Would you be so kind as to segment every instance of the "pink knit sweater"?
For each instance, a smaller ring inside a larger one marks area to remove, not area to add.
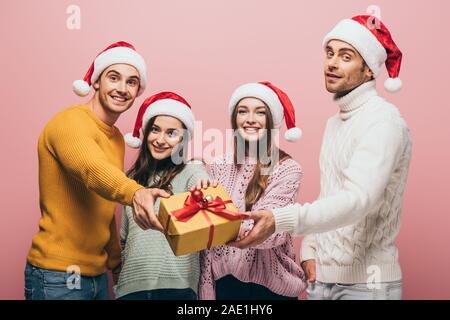
[[[265,286],[273,292],[281,295],[295,297],[306,289],[306,280],[302,269],[295,261],[295,256],[292,238],[287,232],[273,235],[263,243],[255,247],[243,250],[224,245],[208,250],[204,250],[201,254],[201,273],[199,285],[199,299],[215,300],[215,281],[227,275],[232,275],[241,281],[255,283]],[[275,167],[273,172],[268,180],[268,185],[262,196],[252,207],[252,211],[258,210],[279,208],[295,202],[300,183],[302,172],[300,165],[292,159],[287,159]],[[248,184],[252,178],[255,166],[251,164],[246,164],[239,166],[234,165],[232,155],[227,155],[218,159],[208,166],[212,178],[222,184],[239,210],[245,212],[245,194]],[[253,226],[253,220],[242,221],[241,229],[248,232]]]

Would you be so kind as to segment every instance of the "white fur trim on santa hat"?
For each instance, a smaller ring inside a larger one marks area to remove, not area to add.
[[[114,47],[102,53],[95,59],[94,64],[94,70],[90,80],[93,84],[105,69],[114,64],[128,64],[136,68],[139,73],[140,77],[140,86],[139,90],[138,95],[142,94],[146,86],[147,82],[147,74],[146,65],[144,60],[141,55],[134,50],[130,48],[126,47]]]
[[[393,93],[394,93],[400,90],[401,89],[403,84],[402,83],[401,79],[397,77],[398,78],[389,78],[384,82],[384,86],[387,91]]]
[[[165,115],[174,117],[180,120],[187,128],[190,135],[189,139],[193,136],[195,124],[195,119],[194,115],[192,111],[188,106],[181,102],[173,99],[162,99],[156,101],[148,106],[143,116],[142,124],[142,128],[144,129],[148,121],[152,118],[159,115]]]
[[[126,135],[125,133],[124,139],[126,143],[129,147],[136,148],[134,149],[140,148],[141,144],[142,144],[142,140],[138,138],[133,136],[132,133],[127,133]]]
[[[82,97],[88,95],[90,91],[90,87],[88,83],[83,80],[75,80],[73,83],[73,90],[77,95]]]
[[[229,112],[231,116],[236,106],[242,99],[251,97],[260,99],[268,106],[271,112],[273,118],[274,124],[274,128],[278,129],[281,127],[284,117],[284,109],[276,93],[271,89],[269,87],[259,83],[249,83],[239,86],[233,93],[230,100],[229,105]]]
[[[344,19],[337,24],[332,31],[326,35],[323,41],[323,46],[326,47],[331,40],[340,40],[348,43],[354,47],[357,50],[373,73],[375,78],[378,76],[381,68],[387,58],[386,50],[370,30],[356,21],[351,19]]]
[[[294,142],[300,139],[302,135],[302,130],[299,128],[297,126],[286,131],[284,136],[286,140],[290,142]]]

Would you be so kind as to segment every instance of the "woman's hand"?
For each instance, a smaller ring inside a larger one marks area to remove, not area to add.
[[[211,187],[215,187],[214,188],[218,186],[218,182],[214,180],[212,181],[211,181],[207,179],[199,179],[195,185],[191,187],[189,191],[191,191],[191,192],[197,189],[198,190],[205,189],[211,186]]]

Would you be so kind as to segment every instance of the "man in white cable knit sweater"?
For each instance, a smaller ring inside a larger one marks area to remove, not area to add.
[[[321,180],[320,198],[312,203],[298,204],[271,211],[261,211],[250,213],[250,219],[255,219],[255,226],[248,236],[233,245],[240,247],[248,247],[260,243],[273,232],[288,231],[295,235],[306,235],[302,244],[301,260],[310,282],[308,299],[401,299],[402,289],[402,277],[395,240],[399,231],[403,192],[405,187],[411,155],[411,142],[407,126],[396,107],[377,95],[375,80],[384,62],[390,77],[385,83],[385,88],[393,93],[401,88],[401,82],[398,77],[402,54],[393,41],[389,32],[382,22],[371,16],[359,16],[339,22],[324,38],[325,57],[324,70],[327,90],[334,94],[334,100],[340,111],[328,120],[324,135],[320,158]]]

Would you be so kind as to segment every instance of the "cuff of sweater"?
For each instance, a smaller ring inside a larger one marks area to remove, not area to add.
[[[308,260],[315,259],[315,249],[311,247],[307,246],[305,246],[301,248],[300,261],[301,262]]]
[[[215,300],[216,298],[215,294],[215,290],[213,286],[211,285],[201,285],[199,286],[198,295],[198,299],[201,300]]]
[[[272,211],[274,215],[275,221],[275,233],[287,232],[292,234],[295,229],[297,220],[297,211],[295,205],[289,205],[289,206],[282,208],[273,209]]]
[[[125,197],[124,198],[124,203],[122,203],[123,205],[132,206],[133,204],[133,200],[135,192],[143,188],[145,188],[144,187],[133,180],[132,180],[125,186],[124,193]]]

